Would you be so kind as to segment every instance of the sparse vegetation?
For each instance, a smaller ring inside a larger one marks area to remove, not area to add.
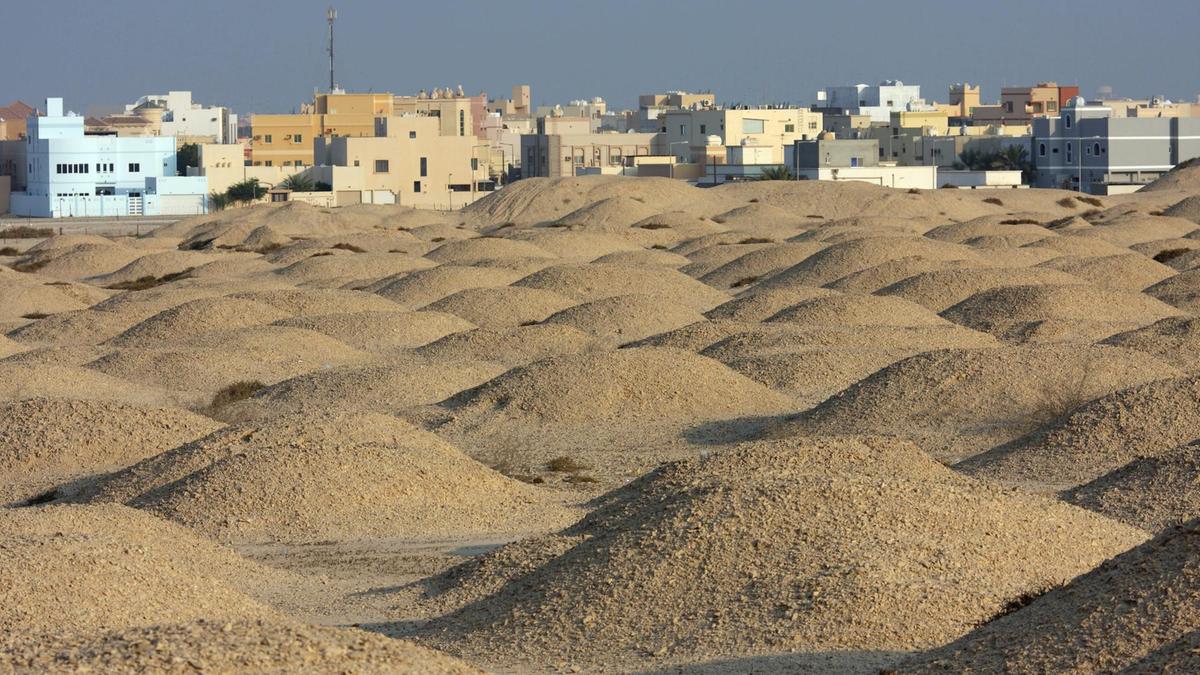
[[[330,251],[322,251],[311,254],[309,258],[330,256],[335,255]]]
[[[775,243],[773,239],[760,237],[750,237],[741,240],[737,243],[742,244],[768,244]]]
[[[749,203],[759,203],[760,200],[757,198],[751,198],[749,201]]]
[[[1066,216],[1068,217],[1061,218],[1047,222],[1043,226],[1050,230],[1059,229],[1064,227],[1071,223],[1074,219],[1074,216]]]
[[[1093,222],[1099,219],[1099,216],[1103,214],[1103,211],[1099,209],[1091,209],[1081,214],[1079,216],[1089,222]]]
[[[558,473],[576,473],[590,469],[592,467],[567,456],[561,456],[551,459],[546,466],[547,470]]]
[[[780,167],[769,167],[763,170],[759,176],[754,180],[767,181],[788,181],[795,180],[794,174],[786,167],[778,166]]]
[[[762,277],[758,276],[750,276],[739,279],[732,284],[730,288],[740,288],[755,283]]]
[[[138,291],[143,290],[181,279],[190,278],[194,268],[189,268],[181,271],[167,274],[160,277],[155,277],[151,275],[142,276],[134,280],[128,281],[120,282],[107,286],[107,288],[117,290]]]
[[[1100,199],[1090,196],[1076,196],[1077,200],[1086,204],[1096,207],[1102,207],[1103,203]]]
[[[660,244],[655,244],[650,246],[651,249],[660,250],[669,250],[667,246]]]
[[[1097,364],[1092,360],[1074,369],[1065,381],[1042,383],[1036,393],[1036,399],[1031,426],[1036,427],[1064,416],[1093,399],[1091,383],[1096,374]]]
[[[0,230],[0,239],[12,239],[45,238],[54,236],[55,232],[52,228],[44,228],[25,226],[15,226]]]
[[[265,244],[254,250],[254,252],[261,254],[266,254],[282,249],[284,245],[278,242],[271,242],[266,244]]]
[[[1161,251],[1153,256],[1153,260],[1161,263],[1165,263],[1171,260],[1181,256],[1189,252],[1194,249],[1182,248],[1174,248]]]
[[[655,222],[651,222],[638,226],[642,229],[651,230],[670,229],[671,227],[669,224]]]
[[[0,256],[16,256],[20,254],[19,250],[13,247],[0,247]]]
[[[349,251],[355,253],[366,253],[366,249],[360,247],[349,243],[340,242],[334,245],[330,248]]]
[[[1071,208],[1073,209],[1078,207],[1076,201],[1070,197],[1064,197],[1055,202],[1059,205],[1065,208]]]
[[[219,390],[213,398],[209,406],[210,410],[215,410],[238,401],[247,399],[267,386],[258,380],[247,380],[233,383]]]
[[[436,243],[440,243],[446,241],[446,237],[435,237],[431,239],[431,242]]]
[[[47,260],[39,260],[35,261],[29,261],[22,263],[18,263],[11,266],[12,269],[19,272],[30,273],[36,272],[46,266],[50,262]]]
[[[1012,219],[1008,219],[1000,221],[1000,224],[1005,225],[1016,225],[1027,224],[1040,225],[1039,221],[1029,218],[1016,218]]]
[[[49,314],[40,312],[35,312],[31,313],[23,314],[21,318],[33,320],[38,320],[46,318],[50,315]]]
[[[598,483],[597,479],[587,474],[569,474],[564,480],[564,482],[572,484],[579,484]]]
[[[999,206],[1003,206],[1003,202],[1001,199],[994,197],[989,197],[982,200],[985,203],[991,204]]]
[[[527,320],[519,323],[518,326],[521,327],[525,327],[538,325],[540,322],[536,320]]]
[[[911,188],[906,192],[909,194],[917,195],[921,194],[921,190],[916,188]]]

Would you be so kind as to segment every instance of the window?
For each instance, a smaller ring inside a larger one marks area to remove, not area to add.
[[[136,173],[140,172],[140,163],[130,163],[128,166],[128,171],[131,173]]]
[[[428,174],[428,166],[427,157],[421,157],[419,164],[419,175],[422,177],[426,177]]]
[[[819,127],[818,126],[817,122],[813,121],[809,122],[808,127],[811,130],[815,130]]]
[[[465,136],[465,111],[459,109],[459,136]]]
[[[389,173],[389,161],[384,159],[378,159],[374,161],[374,173]]]
[[[1057,112],[1057,102],[1053,101],[1048,101],[1046,105],[1047,111],[1052,112]]]
[[[1071,116],[1067,114],[1064,118],[1065,127],[1069,129],[1071,128],[1072,124]]]
[[[272,166],[273,166],[273,161],[271,160],[266,160],[264,165],[269,167]]]
[[[702,134],[706,134],[706,125],[702,123],[699,127],[699,133]]]
[[[303,142],[303,136],[300,134],[296,134],[294,138],[295,143],[299,144]]]
[[[584,149],[578,148],[573,151],[573,163],[577,165],[583,165],[585,161]]]
[[[414,181],[413,186],[413,192],[416,193],[420,193],[421,191],[421,181]]]
[[[1044,157],[1046,156],[1046,144],[1044,143],[1040,143],[1039,146],[1039,156]]]
[[[360,166],[360,161],[357,159],[356,158],[353,162],[353,166],[358,167]]]
[[[785,133],[793,133],[795,130],[795,125],[793,124],[785,124],[784,129]]]
[[[765,120],[759,119],[743,119],[742,124],[742,132],[746,134],[760,134],[764,133],[765,127]]]
[[[263,136],[264,142],[268,144],[272,143],[273,139],[272,135],[268,134]]]
[[[414,129],[413,131],[409,131],[408,134],[409,139],[416,139],[417,135],[417,133]]]
[[[687,129],[687,125],[685,124],[681,124],[680,127],[680,135],[682,135],[686,136],[688,132]]]
[[[1101,155],[1101,147],[1099,143],[1095,143],[1093,146],[1093,154],[1097,156]]]
[[[478,169],[478,158],[471,158],[471,170],[473,171],[477,171]]]

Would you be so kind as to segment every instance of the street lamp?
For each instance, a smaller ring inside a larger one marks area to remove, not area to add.
[[[448,197],[449,203],[448,212],[452,212],[453,208],[453,195],[452,178],[453,174],[449,172],[447,186],[448,190]]]

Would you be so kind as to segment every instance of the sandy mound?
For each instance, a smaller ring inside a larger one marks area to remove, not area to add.
[[[795,287],[790,289],[770,290],[753,290],[714,308],[706,313],[707,317],[714,320],[729,320],[749,322],[762,321],[789,307],[814,298],[837,296],[835,291],[816,287]]]
[[[123,313],[86,309],[59,313],[27,324],[9,333],[9,337],[23,344],[90,345],[105,342],[136,324],[140,319],[128,316]]]
[[[39,398],[15,402],[0,403],[0,484],[0,497],[11,499],[32,496],[13,492],[17,482],[40,483],[55,480],[66,480],[123,467],[211,432],[221,425],[211,420],[179,409],[148,408],[105,402]]]
[[[736,237],[728,241],[721,240],[712,245],[689,252],[685,255],[690,262],[686,265],[680,268],[680,272],[699,278],[751,253],[769,250],[779,244],[773,242],[747,236],[743,233],[738,233]]]
[[[448,362],[479,360],[490,360],[512,367],[554,356],[580,353],[597,347],[600,343],[597,339],[577,329],[562,325],[539,324],[499,330],[479,329],[451,334],[416,350],[418,354],[433,361]]]
[[[414,272],[382,280],[365,288],[410,309],[418,309],[464,289],[506,286],[522,277],[522,273],[502,268],[443,265],[431,269]]]
[[[349,285],[364,286],[398,273],[431,268],[434,264],[422,258],[390,253],[337,253],[339,254],[312,256],[277,271],[278,276],[290,283],[309,287],[332,288]]]
[[[801,302],[774,315],[766,320],[772,322],[785,322],[809,327],[828,326],[892,326],[905,327],[928,326],[947,326],[949,322],[919,305],[897,297],[866,295],[839,295],[830,297],[819,297]]]
[[[575,305],[575,301],[548,290],[515,286],[503,286],[492,288],[465,289],[428,305],[425,309],[452,314],[481,327],[496,329],[505,329],[538,322],[559,311]]]
[[[129,328],[111,341],[114,345],[141,346],[148,342],[168,342],[181,341],[206,332],[267,324],[291,316],[290,314],[263,303],[232,297],[216,297],[193,300],[163,311]]]
[[[358,673],[414,673],[465,674],[482,672],[462,662],[414,644],[363,631],[299,625],[280,621],[239,621],[227,623],[201,620],[193,623],[164,625],[91,635],[62,632],[47,634],[25,632],[12,634],[0,640],[0,669],[35,672],[131,672],[180,673],[192,670],[227,673],[246,672],[270,674],[351,672]]]
[[[656,209],[648,205],[644,201],[622,196],[617,196],[592,202],[555,220],[550,226],[554,227],[575,228],[587,230],[598,230],[617,231],[626,229],[631,225],[641,221],[655,213]]]
[[[728,300],[728,296],[675,270],[661,267],[634,267],[600,264],[551,266],[517,281],[514,286],[549,290],[581,302],[597,300],[622,295],[652,293],[663,301],[692,308],[698,311],[705,311]]]
[[[783,288],[797,286],[821,286],[860,271],[888,261],[903,258],[918,257],[934,260],[957,260],[978,261],[978,254],[968,247],[916,237],[881,236],[835,244],[811,256],[806,260],[783,271],[762,282],[760,286],[770,288]]]
[[[267,364],[282,368],[296,374],[310,370],[366,360],[369,355],[340,341],[316,331],[286,326],[269,325],[212,331],[179,341],[178,345],[213,350],[223,350],[262,361]]]
[[[1137,350],[1150,354],[1185,371],[1200,371],[1200,319],[1192,317],[1175,317],[1161,320],[1143,328],[1115,335],[1105,340],[1105,343]]]
[[[1150,541],[1103,564],[1061,588],[1053,589],[1023,608],[988,623],[947,646],[912,659],[897,669],[903,673],[974,672],[1047,673],[1056,672],[1113,672],[1130,665],[1130,672],[1161,672],[1136,666],[1159,648],[1178,647],[1172,643],[1200,628],[1200,525],[1195,521],[1184,527],[1170,529]]]
[[[141,386],[85,368],[59,365],[55,363],[46,363],[35,360],[23,363],[10,361],[0,364],[0,400],[20,400],[40,397],[103,401],[151,406],[170,405],[169,397],[164,391]]]
[[[1117,245],[1126,247],[1145,242],[1188,235],[1196,229],[1196,223],[1183,218],[1173,218],[1157,216],[1149,216],[1135,213],[1128,216],[1121,217],[1078,232],[1074,236],[1100,238]]]
[[[1007,482],[1043,484],[1058,489],[1072,487],[1094,479],[1139,457],[1153,456],[1200,436],[1200,376],[1160,380],[1109,394],[1080,407],[1035,433],[967,460],[957,467],[974,475]]]
[[[580,177],[549,179],[535,178],[516,182],[477,201],[462,210],[462,215],[494,223],[514,222],[517,226],[552,222],[584,206],[613,197],[655,204],[656,210],[678,208],[693,204],[703,195],[685,183],[667,178],[634,178],[606,176],[602,177]]]
[[[714,418],[767,410],[779,410],[791,407],[791,401],[725,368],[717,362],[685,351],[656,348],[640,348],[554,357],[514,369],[478,387],[462,392],[442,403],[451,415],[451,424],[455,429],[490,427],[507,423],[549,425],[586,423],[607,420],[629,421],[671,418]]]
[[[545,319],[545,323],[569,326],[612,343],[621,344],[638,340],[705,320],[703,316],[692,309],[663,300],[656,295],[639,295],[616,296],[576,305],[555,313]]]
[[[689,260],[683,256],[669,251],[657,249],[642,249],[631,251],[619,251],[603,255],[592,261],[597,263],[608,264],[634,266],[661,265],[667,267],[678,268],[688,264]]]
[[[309,542],[367,537],[405,537],[411,539],[441,539],[538,528],[550,529],[568,524],[576,514],[553,499],[546,491],[505,477],[475,462],[441,439],[390,416],[376,414],[331,413],[284,416],[259,427],[244,426],[223,430],[142,462],[101,482],[92,498],[102,500],[128,494],[127,502],[216,537],[241,541]]]
[[[279,321],[274,325],[305,329],[320,333],[362,350],[377,352],[403,348],[419,347],[453,333],[473,329],[475,325],[454,315],[432,311],[358,311],[351,313],[300,317]]]
[[[916,256],[890,260],[851,274],[826,284],[827,288],[845,292],[874,293],[885,287],[918,274],[947,269],[957,269],[963,267],[964,261],[932,259]]]
[[[219,259],[225,256],[189,251],[167,250],[140,257],[116,271],[88,279],[90,283],[106,287],[126,282],[131,282],[147,277],[159,278],[170,275],[190,273],[188,271]]]
[[[233,383],[243,381],[276,382],[311,368],[317,364],[304,361],[302,355],[270,361],[263,360],[256,355],[220,347],[200,348],[182,346],[167,348],[129,348],[113,350],[84,364],[86,369],[144,387],[167,389],[172,404],[177,406],[200,407],[208,405],[217,391]]]
[[[1066,501],[1151,532],[1157,532],[1170,526],[1181,525],[1200,516],[1200,442],[1194,441],[1151,456],[1141,456],[1122,467],[1064,493],[1063,497]]]
[[[1145,293],[1174,307],[1193,313],[1200,311],[1200,269],[1192,269],[1177,274],[1145,289]]]
[[[881,433],[910,438],[939,458],[963,458],[1015,438],[1066,413],[1093,398],[1137,384],[1177,375],[1178,371],[1142,353],[1111,347],[1041,345],[1037,346],[1009,346],[986,349],[950,349],[918,355],[888,366],[773,432],[778,438],[799,434]]]
[[[450,651],[505,659],[567,657],[598,667],[618,667],[622,659],[682,662],[735,655],[789,652],[904,650],[944,643],[999,610],[1011,597],[1069,579],[1144,538],[1144,533],[1050,500],[1011,493],[964,478],[928,458],[916,446],[892,440],[842,438],[744,444],[704,459],[673,463],[600,500],[602,506],[565,534],[582,537],[569,550],[521,573],[496,592],[428,625],[423,638]]]
[[[496,260],[538,258],[555,258],[555,255],[527,241],[495,237],[478,237],[478,238],[459,240],[442,244],[425,255],[429,259],[441,264],[473,265]]]
[[[270,306],[295,317],[309,317],[321,315],[366,312],[402,311],[403,308],[390,301],[375,294],[361,291],[330,289],[294,289],[289,288],[242,292],[233,294],[229,297],[249,300]]]
[[[571,230],[536,228],[513,233],[512,238],[532,243],[566,262],[587,262],[608,254],[640,250],[638,245],[629,241],[624,237],[612,234]]]
[[[285,413],[334,410],[369,411],[388,413],[419,405],[431,405],[459,392],[482,383],[505,372],[504,366],[485,361],[431,362],[412,359],[364,366],[351,366],[327,369],[303,374],[267,387],[246,401],[235,403],[219,411],[220,418],[234,421],[267,419]]]
[[[993,334],[1002,339],[1018,342],[1043,340],[1053,341],[1065,338],[1080,341],[1103,338],[1116,333],[1144,326],[1166,317],[1178,315],[1179,310],[1141,293],[1085,286],[1026,286],[1002,287],[980,292],[941,312],[942,316],[956,323]]]
[[[28,348],[24,345],[0,334],[0,359],[19,353],[27,349]]]
[[[824,243],[817,242],[773,244],[742,255],[701,276],[700,280],[716,288],[739,288],[753,283],[772,273],[793,266],[826,247]]]
[[[944,269],[919,273],[878,290],[879,294],[898,296],[936,312],[941,312],[977,293],[1006,286],[1019,285],[1067,285],[1084,283],[1080,279],[1056,270],[1034,267],[1025,268]]]
[[[136,510],[117,505],[94,506],[56,506],[0,510],[0,531],[6,544],[0,548],[0,626],[5,634],[15,630],[40,631],[96,631],[201,619],[228,621],[276,618],[276,614],[243,593],[251,590],[257,595],[273,582],[272,573],[182,528]]]
[[[1138,291],[1145,289],[1175,274],[1175,270],[1140,254],[1130,253],[1122,255],[1090,258],[1066,256],[1047,261],[1039,266],[1063,271],[1101,287]]]
[[[962,244],[984,237],[992,238],[997,237],[1015,242],[1023,241],[1016,246],[1045,238],[1051,233],[1039,224],[1014,221],[1034,219],[1028,215],[1023,216],[987,216],[964,222],[944,225],[932,229],[924,233],[925,237],[936,240]]]
[[[84,243],[68,247],[35,251],[31,250],[23,257],[18,260],[15,265],[51,278],[78,280],[113,273],[145,255],[145,252],[110,242],[105,244]]]
[[[1170,217],[1183,218],[1189,220],[1194,223],[1200,224],[1200,195],[1192,195],[1174,204],[1163,211],[1162,215]]]
[[[112,239],[98,235],[82,234],[64,234],[49,237],[28,248],[26,253],[31,253],[70,249],[81,245],[114,246],[119,245]]]

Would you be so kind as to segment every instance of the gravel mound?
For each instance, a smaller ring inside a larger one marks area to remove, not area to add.
[[[884,368],[773,431],[773,435],[861,433],[894,435],[915,440],[938,459],[961,459],[1023,435],[1097,397],[1137,384],[1178,375],[1178,371],[1144,354],[1113,347],[1042,345],[940,350],[914,356]]]
[[[826,284],[826,287],[844,292],[873,293],[885,287],[918,274],[950,268],[955,269],[963,267],[964,261],[932,259],[919,256],[912,256],[887,261],[851,274]]]
[[[210,619],[220,621],[278,618],[277,614],[249,597],[248,592],[258,594],[279,581],[274,572],[256,565],[219,546],[169,522],[121,505],[57,505],[22,509],[0,509],[0,530],[5,544],[0,547],[0,634],[10,635],[17,631],[84,631],[117,630],[162,623]]]
[[[1011,483],[1040,483],[1058,489],[1070,488],[1095,479],[1140,457],[1155,456],[1176,446],[1200,437],[1200,375],[1181,378],[1159,380],[1109,394],[1082,405],[1037,432],[969,459],[957,467],[973,475]],[[1078,399],[1086,395],[1068,397]]]
[[[890,326],[907,327],[930,326],[949,326],[948,322],[922,306],[897,297],[866,295],[839,295],[828,297],[818,297],[798,303],[768,318],[767,322],[785,322],[807,327],[834,326]]]
[[[291,284],[322,288],[334,288],[342,286],[365,286],[398,273],[432,268],[434,264],[423,258],[390,253],[339,253],[332,255],[312,256],[290,265],[278,271],[277,275]]]
[[[624,237],[608,233],[574,230],[536,228],[517,232],[512,238],[532,243],[566,262],[588,262],[609,254],[641,250],[641,247]]]
[[[1170,217],[1183,218],[1191,221],[1200,225],[1200,195],[1192,195],[1176,203],[1164,210],[1162,215]]]
[[[112,402],[37,398],[20,401],[0,402],[0,482],[6,485],[0,489],[0,496],[21,497],[11,493],[17,482],[40,480],[68,480],[123,467],[218,429],[220,425],[209,419],[179,409],[147,408]]]
[[[891,260],[918,257],[933,260],[951,260],[978,261],[978,254],[968,247],[926,239],[921,237],[893,236],[877,236],[832,245],[811,256],[802,262],[774,275],[759,285],[764,288],[784,288],[796,286],[822,286],[857,272]]]
[[[597,669],[618,667],[622,659],[681,662],[743,654],[841,650],[906,650],[942,644],[1001,609],[1013,597],[1070,579],[1115,553],[1143,541],[1144,533],[1054,501],[1005,491],[959,476],[906,443],[885,439],[830,438],[743,444],[705,458],[670,464],[599,500],[600,507],[565,534],[583,536],[563,553],[520,573],[497,591],[429,624],[420,634],[423,640],[455,653],[504,658],[569,658]]]
[[[481,327],[496,329],[512,328],[542,321],[554,313],[575,305],[576,301],[547,290],[514,286],[500,286],[502,287],[465,289],[428,305],[425,309],[452,314]]]
[[[1038,267],[1019,268],[943,269],[918,273],[879,289],[878,294],[900,297],[939,313],[980,292],[1016,285],[1059,285],[1082,284],[1082,280],[1064,272]]]
[[[660,267],[635,267],[601,264],[553,266],[534,273],[516,282],[515,286],[549,290],[580,302],[592,301],[617,296],[651,292],[663,301],[691,308],[703,312],[730,299],[727,295],[672,269]]]
[[[638,340],[706,320],[704,316],[692,309],[664,301],[656,295],[644,295],[640,294],[609,297],[579,304],[557,312],[545,319],[544,323],[569,326],[614,344],[621,344]]]
[[[438,437],[392,417],[377,414],[319,413],[282,416],[259,427],[243,426],[226,429],[144,461],[101,482],[87,498],[97,502],[126,496],[126,502],[220,539],[244,542],[312,542],[369,537],[401,537],[420,540],[478,536],[541,527],[549,529],[566,525],[577,515],[545,491],[506,477],[474,461]]]
[[[280,320],[273,325],[303,329],[320,333],[357,348],[370,352],[376,352],[419,347],[451,334],[476,328],[473,323],[448,313],[422,310],[418,311],[357,311],[350,313],[334,313]]]
[[[1200,523],[1193,521],[1187,525],[1162,532],[1157,537],[1105,563],[1060,588],[1053,589],[1025,607],[994,620],[950,644],[907,661],[895,670],[902,673],[975,672],[1041,673],[1058,672],[1130,672],[1161,672],[1153,668],[1140,668],[1162,658],[1185,658],[1178,640],[1188,640],[1200,627]]]
[[[772,290],[761,290],[755,289],[708,311],[704,315],[713,320],[726,320],[746,322],[754,322],[763,321],[789,307],[814,298],[835,296],[838,292],[816,287],[797,287],[788,289]]]
[[[569,326],[553,324],[540,324],[500,330],[480,329],[454,333],[415,350],[417,354],[432,361],[447,362],[478,360],[490,360],[512,367],[555,356],[581,353],[598,346],[599,342],[596,338]]]
[[[1200,517],[1200,441],[1194,441],[1148,456],[1143,455],[1127,464],[1092,481],[1063,493],[1063,500],[1151,532],[1157,532],[1171,526],[1180,525]]]
[[[16,672],[126,672],[130,673],[247,672],[270,674],[351,672],[364,674],[405,673],[469,674],[483,672],[452,658],[414,644],[363,631],[301,625],[283,621],[239,621],[223,622],[201,620],[190,623],[168,624],[94,634],[62,632],[46,634],[21,631],[0,638],[0,669]]]
[[[1100,339],[1115,333],[1142,327],[1164,318],[1179,315],[1178,310],[1145,294],[1086,286],[1025,286],[1002,287],[980,292],[941,312],[941,316],[961,325],[993,334],[1002,339],[1017,342],[1036,340],[1043,334],[1042,329],[1048,325],[1054,330],[1060,325],[1078,341],[1090,336]]]
[[[1193,317],[1173,317],[1158,321],[1146,327],[1114,335],[1104,341],[1104,343],[1141,351],[1152,355],[1167,363],[1189,372],[1200,370],[1200,319]]]
[[[1200,310],[1200,269],[1192,269],[1178,273],[1145,289],[1145,293],[1172,306],[1190,313],[1194,313]]]
[[[249,300],[231,297],[212,297],[193,300],[163,311],[133,326],[113,339],[111,343],[118,346],[140,346],[147,342],[180,342],[202,333],[268,324],[292,315],[266,304]]]
[[[440,264],[475,265],[488,261],[507,260],[518,260],[532,258],[553,258],[557,256],[527,241],[496,237],[479,237],[444,243],[426,254],[425,257]]]
[[[410,309],[418,309],[464,289],[506,286],[522,277],[521,273],[501,268],[443,265],[431,269],[418,271],[382,280],[365,288]]]
[[[1175,270],[1146,256],[1134,253],[1128,253],[1120,255],[1091,258],[1065,256],[1041,263],[1041,267],[1059,270],[1088,281],[1100,287],[1136,291],[1141,291],[1176,274]]]
[[[403,308],[388,300],[372,293],[352,290],[303,288],[299,289],[286,288],[235,293],[228,297],[253,301],[270,306],[282,312],[298,317],[308,317],[359,312],[372,312],[403,311]]]
[[[791,267],[826,247],[822,242],[801,242],[771,245],[742,255],[703,275],[700,280],[716,288],[733,288],[747,285],[777,271]]]
[[[57,313],[47,317],[27,324],[9,333],[9,337],[22,344],[37,345],[92,345],[104,342],[118,335],[139,321],[122,313],[87,309]]]
[[[82,280],[87,278],[113,273],[145,255],[144,251],[134,249],[112,242],[103,244],[83,243],[67,247],[57,247],[44,250],[31,250],[24,256],[16,261],[16,265],[35,269],[38,275],[58,279]]]

